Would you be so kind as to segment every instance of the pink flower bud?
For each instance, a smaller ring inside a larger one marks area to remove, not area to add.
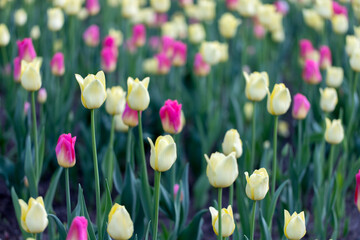
[[[86,3],[86,8],[90,15],[96,15],[100,10],[100,5],[98,1],[99,0],[87,0]]]
[[[21,70],[21,59],[20,57],[16,57],[14,60],[14,69],[13,73],[14,81],[16,82],[20,82]]]
[[[116,45],[116,41],[114,37],[110,36],[106,36],[103,41],[103,43],[102,47],[105,48],[111,48],[116,51],[117,54],[118,52],[118,46]]]
[[[65,168],[73,167],[75,165],[76,161],[75,155],[75,151],[74,146],[75,148],[76,137],[72,137],[70,132],[69,134],[63,134],[59,137],[55,151],[56,151],[57,160],[59,165]]]
[[[357,207],[360,212],[360,169],[359,171],[356,175],[356,181],[355,196],[354,200]]]
[[[161,40],[162,44],[161,45],[161,52],[165,53],[167,55],[165,56],[172,57],[173,55],[173,51],[174,51],[173,47],[175,40],[172,38],[167,36],[163,36]]]
[[[38,102],[42,104],[44,104],[46,102],[47,98],[47,92],[45,88],[41,88],[38,92]]]
[[[332,3],[333,9],[333,13],[336,15],[343,15],[348,16],[347,8],[346,7],[339,4],[338,2],[334,1]]]
[[[100,30],[98,26],[96,25],[90,25],[86,30],[83,35],[83,38],[87,46],[94,47],[98,45],[100,41]]]
[[[312,53],[314,49],[312,44],[310,40],[306,39],[302,39],[299,44],[300,46],[300,56],[304,59],[306,59],[308,55]]]
[[[128,103],[126,103],[124,111],[122,115],[122,119],[124,123],[130,127],[134,127],[138,125],[138,111],[131,109],[128,105]]]
[[[26,101],[24,104],[24,115],[27,115],[29,110],[31,106],[29,102]]]
[[[106,47],[101,50],[101,67],[105,72],[109,73],[113,72],[116,68],[117,64],[117,48],[115,51],[114,49],[109,47]]]
[[[175,184],[173,188],[174,196],[174,198],[176,198],[180,188],[179,184]],[[180,199],[181,202],[183,199],[183,192],[181,192]]]
[[[226,0],[226,5],[229,10],[236,10],[236,9],[238,5],[239,0]]]
[[[158,71],[157,69],[158,74],[162,74],[163,75],[169,73],[169,72],[171,68],[171,61],[167,56],[165,53],[160,53],[156,55],[155,56],[155,57],[158,63]]]
[[[59,52],[57,53],[55,53],[50,63],[52,74],[56,76],[62,76],[64,74],[65,70],[64,57],[63,53]]]
[[[187,52],[187,45],[184,43],[180,41],[175,41],[173,45],[174,50],[172,62],[173,62],[174,66],[182,66],[186,64]]]
[[[165,132],[172,134],[178,134],[181,129],[182,124],[181,123],[181,111],[182,105],[177,102],[177,100],[172,100],[168,99],[167,101],[166,99],[164,106],[161,107],[160,112],[160,116],[163,128]]]
[[[282,13],[280,14],[285,15],[287,14],[289,10],[289,6],[287,2],[283,0],[279,0],[274,3],[274,4],[277,12]]]
[[[17,41],[18,55],[20,59],[20,60],[24,60],[28,62],[31,62],[37,55],[33,45],[32,40],[31,38],[26,38],[21,41]]]
[[[141,24],[136,24],[133,28],[133,35],[132,37],[134,42],[137,47],[142,47],[146,42],[146,30],[145,25]]]
[[[306,82],[310,84],[317,84],[321,82],[322,78],[319,67],[319,64],[316,62],[312,60],[306,60],[302,74],[302,76],[305,81]]]
[[[196,53],[194,61],[194,69],[195,75],[202,76],[207,76],[209,73],[211,69],[210,65],[204,61],[202,55],[200,53]]]
[[[307,98],[303,95],[299,93],[295,95],[293,101],[293,105],[292,114],[293,118],[298,119],[298,120],[306,118],[307,115],[311,105],[310,104]]]
[[[265,34],[266,34],[266,30],[263,25],[262,25],[257,21],[255,21],[254,27],[253,32],[254,30],[254,34],[256,38],[260,39],[264,38]]]
[[[66,240],[75,240],[73,239],[80,240],[87,240],[87,228],[88,222],[85,217],[79,216],[78,216],[73,219],[73,220],[67,235]]]
[[[328,67],[332,66],[332,56],[330,48],[327,46],[321,46],[319,52],[320,50],[320,65],[321,69],[326,69]]]

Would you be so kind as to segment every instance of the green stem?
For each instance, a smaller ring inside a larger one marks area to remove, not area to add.
[[[296,167],[299,168],[301,164],[302,160],[302,121],[300,120],[298,120],[298,163]]]
[[[109,145],[110,149],[113,149],[114,141],[115,124],[115,117],[113,114],[112,118],[111,127],[110,136]]]
[[[218,188],[218,240],[222,240],[222,218],[221,214],[222,210],[222,188]]]
[[[276,185],[276,181],[277,163],[277,136],[278,120],[278,116],[275,116],[274,123],[273,143],[273,158],[272,175],[272,187],[271,192],[272,190],[272,195],[274,195]]]
[[[158,226],[159,207],[160,189],[161,172],[157,171],[155,171],[155,192],[155,198],[154,205],[155,213],[154,211],[153,234],[153,240],[157,240]]]
[[[254,201],[253,204],[252,213],[251,217],[252,215],[251,222],[251,228],[250,232],[251,236],[250,235],[250,240],[254,240],[255,223],[255,221],[256,207],[257,201]]]
[[[126,160],[127,164],[129,164],[131,160],[131,150],[132,134],[132,129],[133,128],[129,127],[128,132],[127,141],[127,145],[126,150],[127,148],[126,155]]]
[[[355,106],[355,95],[357,88],[358,76],[358,72],[355,72],[352,86],[351,87],[351,112],[350,116],[351,116],[349,120],[348,127],[346,135],[348,143],[350,142],[350,135],[352,131],[355,114],[356,111]]]
[[[33,91],[31,92],[32,110],[32,115],[33,133],[35,149],[35,161],[36,177],[38,183],[41,175],[41,172],[39,160],[38,144],[37,129],[36,109],[35,95],[35,91]]]
[[[252,171],[254,170],[255,162],[255,153],[256,135],[256,102],[253,102],[253,108],[252,125],[252,141],[251,158],[250,171]]]
[[[92,138],[93,158],[94,170],[95,180],[96,200],[96,213],[97,213],[96,217],[96,221],[98,232],[98,236],[99,240],[103,239],[102,238],[101,229],[101,215],[100,217],[101,211],[100,192],[99,172],[98,167],[97,153],[96,146],[95,127],[95,119],[94,114],[95,116],[95,110],[91,108],[91,128]]]
[[[6,65],[8,62],[7,54],[5,45],[4,47],[1,47],[2,56],[3,58],[3,63],[2,61],[3,65],[3,66],[7,66]]]
[[[234,184],[236,183],[234,183],[230,186],[229,191],[229,205],[231,205],[232,207],[233,203],[234,189]]]
[[[70,192],[69,175],[69,168],[65,168],[65,179],[66,195],[67,211],[67,222],[69,228],[70,224],[71,212],[71,207]]]
[[[334,152],[335,146],[333,143],[331,146],[329,158],[329,162],[328,177],[329,181],[331,179],[332,173],[334,162]]]

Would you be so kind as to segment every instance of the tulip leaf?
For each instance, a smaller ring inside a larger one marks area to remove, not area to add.
[[[269,240],[273,239],[271,238],[271,234],[269,228],[269,226],[268,226],[266,221],[262,214],[262,212],[260,209],[259,213],[260,211],[260,224],[261,228],[262,236],[265,236],[261,239]]]
[[[29,233],[25,232],[21,226],[21,220],[20,222],[21,214],[21,209],[19,204],[19,200],[15,190],[13,186],[11,189],[11,193],[12,201],[15,211],[17,221],[19,225],[19,227],[21,231],[24,238],[25,239],[32,236]]]
[[[83,194],[83,191],[81,186],[79,183],[79,195],[81,200],[82,212],[86,219],[87,219],[88,223],[88,231],[90,240],[96,240],[95,232],[93,228],[93,225],[89,216],[85,201]]]
[[[39,149],[39,172],[37,178],[37,182],[39,182],[42,174],[43,164],[44,160],[45,144],[45,127],[42,127],[42,129],[40,135],[40,139],[39,144],[40,142]]]
[[[113,182],[114,169],[115,167],[114,162],[116,162],[116,157],[113,148],[109,147],[108,148],[102,161],[102,162],[101,166],[104,177],[104,178],[108,180],[109,187],[110,191],[112,190]]]
[[[182,209],[182,213],[180,226],[180,230],[181,230],[186,222],[188,215],[190,203],[189,182],[188,178],[189,170],[189,164],[187,163],[184,170],[183,176],[181,181],[182,183],[182,187],[181,188],[182,192],[180,192],[180,197],[182,193],[183,194]]]
[[[287,180],[281,184],[276,191],[274,195],[273,197],[272,195],[271,205],[270,203],[270,208],[268,209],[268,213],[267,218],[268,216],[267,222],[269,225],[270,226],[271,226],[272,218],[274,214],[276,206],[277,201],[282,191],[289,182],[290,184],[290,180]]]
[[[186,240],[190,239],[195,240],[200,240],[202,236],[202,230],[201,230],[203,223],[202,215],[208,210],[204,209],[202,210],[201,210],[194,216],[192,220],[186,228],[179,234],[178,239],[179,240]]]
[[[134,174],[130,165],[130,163],[126,163],[126,170],[124,179],[124,183],[121,196],[121,203],[126,206],[125,207],[125,208],[130,210],[131,212],[130,216],[135,216],[136,214],[137,192],[136,184],[135,186],[136,180]],[[140,199],[141,197],[144,194],[140,194]]]
[[[114,164],[114,168],[113,181],[115,189],[118,193],[119,194],[123,193],[122,192],[122,188],[123,184],[122,181],[122,177],[120,169],[120,167],[117,161],[115,159]]]
[[[102,215],[103,217],[102,231],[103,235],[103,239],[109,239],[108,234],[106,230],[107,230],[107,225],[108,215],[111,209],[112,205],[112,200],[110,191],[109,187],[108,182],[109,181],[105,180],[106,191],[105,200],[105,208]]]
[[[160,202],[160,209],[166,214],[168,218],[174,221],[176,216],[174,206],[172,202],[171,197],[164,187],[161,184],[160,186],[160,195],[161,193]]]
[[[151,221],[150,219],[147,225],[145,236],[145,240],[148,240],[150,231]]]
[[[25,162],[25,174],[28,180],[30,192],[30,195],[35,198],[38,194],[37,189],[37,184],[34,167],[35,165],[32,159],[31,148],[30,136],[28,136],[26,140]]]
[[[239,178],[238,179],[237,177],[235,186],[236,188],[236,200],[238,209],[240,216],[249,216],[250,214],[248,205],[247,198],[244,191],[245,188]],[[250,224],[246,217],[240,217],[240,223],[244,234],[248,235],[250,234],[249,230],[250,228]]]
[[[60,167],[59,168],[53,175],[48,189],[44,199],[45,207],[46,210],[49,211],[51,207],[54,197],[58,184],[61,174],[64,168]]]
[[[332,235],[331,234],[331,239],[335,239],[336,240],[338,236],[338,229],[339,231],[338,227],[339,229],[338,222],[338,217],[334,208],[332,208],[332,212],[334,224],[333,229],[334,229]]]
[[[57,230],[58,230],[60,236],[60,240],[65,240],[67,235],[65,228],[63,224],[56,215],[50,214],[48,214],[48,217],[52,218],[55,222],[57,226]]]

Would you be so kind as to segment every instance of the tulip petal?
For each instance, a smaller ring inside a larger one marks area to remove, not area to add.
[[[158,167],[159,171],[165,171],[169,170],[176,160],[177,156],[176,145],[177,144],[174,143],[167,145],[166,148],[161,151],[159,151],[158,162]]]
[[[27,214],[25,222],[28,228],[31,233],[39,233],[44,231],[48,224],[47,214],[43,206],[39,203],[35,201],[32,205]]]
[[[88,85],[84,88],[83,94],[82,94],[86,103],[88,109],[92,109],[99,108],[104,102],[106,98],[106,93],[105,89],[103,85],[98,79],[94,80]]]

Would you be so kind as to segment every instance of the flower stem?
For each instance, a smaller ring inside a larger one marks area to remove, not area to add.
[[[232,205],[233,203],[234,189],[234,183],[230,186],[229,191],[229,205]]]
[[[155,189],[155,198],[154,205],[155,213],[154,211],[153,234],[154,238],[152,239],[157,240],[158,226],[159,207],[160,189],[161,172],[157,171],[155,171],[155,177],[154,175],[155,181],[154,179]]]
[[[329,162],[328,177],[329,181],[331,179],[332,173],[334,162],[334,154],[335,146],[336,145],[332,144],[330,149]]]
[[[96,146],[95,127],[95,119],[94,114],[95,116],[95,111],[93,108],[91,111],[91,128],[92,138],[93,158],[94,170],[95,180],[96,200],[96,214],[97,212],[96,218],[96,222],[98,230],[98,239],[100,240],[102,239],[101,228],[101,215],[100,217],[101,211],[100,192],[99,172],[98,167],[97,153]]]
[[[129,127],[128,132],[127,141],[127,145],[126,150],[127,148],[126,155],[126,160],[127,164],[129,164],[131,160],[131,153],[130,155],[131,150],[132,134],[132,129],[133,128]]]
[[[355,72],[352,86],[351,87],[351,112],[349,121],[348,126],[349,126],[346,133],[347,141],[350,142],[350,135],[352,131],[354,119],[356,111],[355,106],[355,94],[357,89],[358,73],[359,72]]]
[[[253,201],[252,215],[251,224],[250,235],[251,233],[250,240],[254,240],[255,223],[255,221],[256,207],[257,201]]]
[[[252,143],[251,156],[250,171],[252,171],[254,170],[255,160],[255,153],[256,135],[255,137],[256,133],[256,102],[253,102],[253,108],[252,125]]]
[[[302,158],[302,121],[300,120],[298,120],[298,151],[297,149],[298,153],[298,163],[296,167],[299,168],[301,164]]]
[[[70,224],[71,212],[71,207],[70,192],[69,175],[69,168],[65,168],[65,179],[66,195],[67,211],[67,222],[69,228]]]
[[[35,91],[33,91],[31,92],[32,110],[32,116],[33,132],[35,152],[35,161],[36,177],[38,183],[40,178],[41,172],[39,160],[38,144],[37,129],[36,109],[35,96]]]
[[[274,195],[276,185],[276,181],[277,163],[277,136],[278,120],[278,116],[275,116],[274,123],[273,143],[273,158],[272,175],[272,187],[271,192],[272,190],[272,195]]]
[[[115,124],[115,116],[112,116],[111,127],[110,135],[109,144],[110,149],[113,149],[114,141]]]
[[[221,214],[222,208],[222,188],[218,188],[218,240],[222,240],[222,218]]]

